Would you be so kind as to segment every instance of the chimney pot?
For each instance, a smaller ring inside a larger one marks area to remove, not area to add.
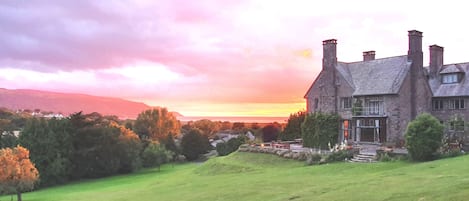
[[[337,44],[337,40],[335,39],[327,39],[329,40],[325,40],[323,41],[323,45],[330,44]]]
[[[367,51],[363,52],[363,61],[366,61],[375,60],[375,51]]]

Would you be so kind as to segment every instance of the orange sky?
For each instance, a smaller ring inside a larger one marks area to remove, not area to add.
[[[376,49],[377,58],[407,54],[407,30],[416,29],[424,32],[424,47],[436,43],[445,47],[445,62],[456,62],[467,61],[467,54],[460,49],[467,47],[469,30],[460,20],[466,19],[465,5],[456,3],[434,3],[438,1],[425,1],[424,8],[420,3],[398,0],[378,3],[370,0],[334,0],[322,2],[306,0],[284,1],[256,0],[231,0],[223,1],[211,0],[189,1],[184,0],[138,1],[123,0],[118,2],[98,1],[67,1],[51,0],[46,3],[37,1],[8,1],[0,4],[0,48],[0,86],[12,89],[22,88],[118,97],[143,102],[153,106],[163,106],[187,116],[286,116],[306,107],[302,97],[321,69],[322,49],[322,39],[338,38],[338,56],[341,61],[361,61],[361,52]]]

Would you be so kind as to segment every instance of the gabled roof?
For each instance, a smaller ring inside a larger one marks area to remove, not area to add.
[[[363,61],[350,63],[338,62],[337,69],[351,87],[354,88],[353,96],[375,95],[392,94],[397,94],[402,84],[405,77],[409,71],[411,63],[407,59],[407,55],[399,56],[379,59],[367,61]]]
[[[464,70],[461,66],[461,64],[450,64],[448,65],[444,65],[441,71],[440,70],[440,74],[441,74],[455,73],[464,72]]]
[[[461,63],[457,64],[452,64],[444,65],[441,70],[439,74],[456,73],[464,73],[462,79],[459,83],[443,84],[441,82],[441,76],[433,77],[429,78],[429,84],[432,91],[434,97],[452,97],[465,96],[469,96],[469,83],[468,79],[469,69],[469,63]]]
[[[313,88],[313,87],[316,83],[319,78],[320,78],[323,73],[323,71],[321,71],[310,86],[305,95],[304,94],[304,98],[308,98],[308,95]]]

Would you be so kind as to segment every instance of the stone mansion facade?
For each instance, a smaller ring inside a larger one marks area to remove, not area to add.
[[[429,66],[423,66],[422,37],[422,32],[413,29],[407,33],[409,46],[407,55],[375,59],[375,51],[363,52],[363,61],[345,63],[337,60],[337,40],[333,39],[323,41],[323,55],[322,70],[306,93],[305,97],[307,104],[307,112],[314,112],[318,111],[339,114],[342,119],[340,125],[339,141],[346,140],[356,142],[382,143],[389,142],[402,142],[407,125],[412,120],[418,115],[425,112],[430,113],[446,125],[446,132],[451,133],[464,132],[467,128],[466,124],[469,119],[469,63],[443,64],[443,47],[435,45],[430,46],[430,59]]]

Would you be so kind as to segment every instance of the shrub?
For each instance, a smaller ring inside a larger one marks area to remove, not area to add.
[[[226,143],[222,142],[223,143],[217,143],[216,146],[216,150],[219,156],[224,156],[229,154],[228,147]]]
[[[268,124],[270,125],[266,125],[263,129],[262,127],[262,136],[263,142],[267,142],[276,141],[280,132],[280,128],[277,125],[273,124]]]
[[[197,129],[190,129],[188,133],[183,136],[181,140],[181,145],[182,153],[186,158],[186,159],[190,161],[194,160],[198,158],[200,154],[206,153],[209,149],[210,144],[207,137],[202,135],[201,131]]]
[[[388,162],[393,160],[394,159],[390,156],[389,155],[388,153],[384,152],[382,154],[378,155],[378,160],[382,162]]]
[[[406,146],[410,155],[411,159],[417,161],[424,161],[433,159],[438,149],[441,145],[443,135],[443,131],[444,127],[439,122],[436,118],[429,114],[425,113],[420,115],[414,120],[410,122],[408,126],[405,134],[406,142]]]
[[[450,151],[440,154],[438,158],[448,158],[460,156],[465,154],[463,153],[459,150],[448,150]]]
[[[155,142],[151,142],[144,150],[142,154],[143,164],[144,167],[156,167],[160,168],[161,165],[167,162],[168,162],[170,153],[164,147],[164,145],[160,145],[160,144]]]
[[[224,156],[229,154],[237,150],[241,144],[243,144],[245,140],[242,136],[240,136],[236,138],[232,138],[225,143],[218,143],[216,147],[216,149],[218,153],[219,156]]]
[[[319,164],[320,160],[321,162],[322,156],[319,154],[309,154],[305,157],[307,157],[306,160],[306,164],[308,165]]]
[[[341,151],[334,152],[327,156],[326,158],[326,162],[337,162],[344,161],[346,159],[351,159],[353,156],[354,155],[350,152],[346,150],[339,150]]]

